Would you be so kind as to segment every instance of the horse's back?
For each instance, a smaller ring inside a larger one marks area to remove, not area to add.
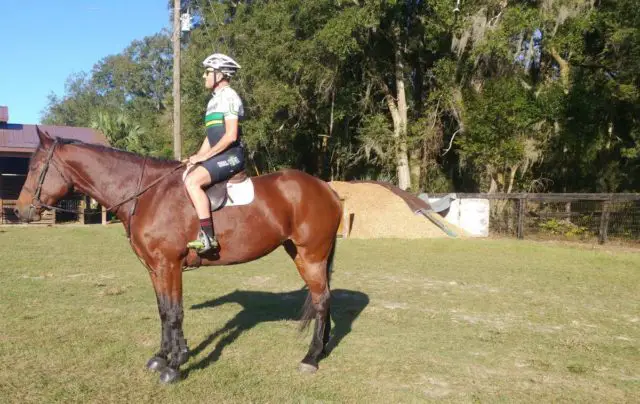
[[[288,211],[291,220],[292,232],[312,231],[316,236],[326,233],[334,237],[342,215],[342,208],[339,197],[327,182],[302,171],[294,169],[285,169],[260,176],[253,177],[256,190],[267,203],[272,203]]]
[[[300,202],[306,205],[324,205],[328,207],[340,208],[340,200],[335,191],[331,188],[327,182],[300,170],[294,169],[283,169],[275,172],[254,177],[254,182],[258,184],[264,182],[267,187],[275,187],[283,193],[287,195],[287,199],[293,200],[296,196],[301,199],[292,202]]]

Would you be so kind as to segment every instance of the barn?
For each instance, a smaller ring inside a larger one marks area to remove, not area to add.
[[[20,222],[13,212],[16,201],[26,178],[30,157],[40,143],[36,131],[36,125],[13,123],[9,122],[9,109],[5,106],[0,106],[0,224],[16,224]],[[88,197],[80,194],[72,194],[58,203],[60,207],[77,211],[77,214],[54,212],[45,212],[39,224],[50,224],[74,222],[84,223],[105,222],[106,216],[99,207],[92,205]],[[84,142],[109,146],[104,135],[94,129],[63,126],[37,125],[43,130],[54,136],[80,140]]]

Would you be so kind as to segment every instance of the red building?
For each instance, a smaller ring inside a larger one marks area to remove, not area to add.
[[[29,160],[39,143],[35,125],[14,123],[9,122],[9,111],[7,106],[0,106],[0,224],[10,224],[19,222],[13,211],[14,206],[27,175]],[[45,224],[52,224],[63,221],[77,221],[85,223],[88,215],[96,215],[96,209],[87,208],[87,198],[82,195],[75,194],[60,202],[60,206],[69,209],[77,209],[79,214],[74,217],[62,216],[53,212],[46,212],[40,223]],[[84,142],[109,146],[104,135],[94,129],[62,126],[37,125],[43,130],[54,136],[80,140]]]

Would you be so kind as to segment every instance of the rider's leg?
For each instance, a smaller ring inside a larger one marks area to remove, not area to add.
[[[202,187],[211,184],[211,177],[208,171],[204,167],[200,166],[192,170],[185,179],[185,187],[193,203],[200,222],[200,226],[203,232],[215,243],[215,238],[211,216],[211,208],[209,199]]]
[[[193,181],[195,184],[187,188],[191,196],[191,189],[204,196],[201,211],[196,204],[196,209],[201,220],[201,226],[204,232],[209,235],[211,241],[212,247],[218,247],[218,243],[214,236],[212,220],[210,218],[210,203],[208,197],[201,188],[203,185],[196,186],[204,181],[204,185],[222,181],[227,180],[240,171],[244,169],[244,149],[241,147],[233,147],[203,162],[196,170],[200,170],[198,176]],[[205,226],[205,218],[209,219],[210,226]],[[189,179],[191,175],[196,174],[195,171],[186,178],[185,182]],[[205,252],[208,248],[200,249],[201,252]],[[195,205],[195,198],[192,196]],[[189,245],[196,245],[189,242]]]

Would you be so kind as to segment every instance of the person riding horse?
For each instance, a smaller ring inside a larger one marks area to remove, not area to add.
[[[229,81],[241,66],[229,56],[215,52],[203,61],[205,69],[203,76],[205,88],[212,91],[212,96],[208,103],[205,116],[206,136],[198,152],[184,161],[187,165],[188,174],[184,181],[187,192],[196,210],[201,228],[197,239],[189,242],[187,246],[194,249],[201,254],[218,248],[218,242],[215,235],[211,215],[210,201],[203,188],[215,183],[226,180],[245,169],[245,160],[244,147],[241,141],[241,132],[239,122],[244,115],[243,105],[239,96],[230,86]]]

